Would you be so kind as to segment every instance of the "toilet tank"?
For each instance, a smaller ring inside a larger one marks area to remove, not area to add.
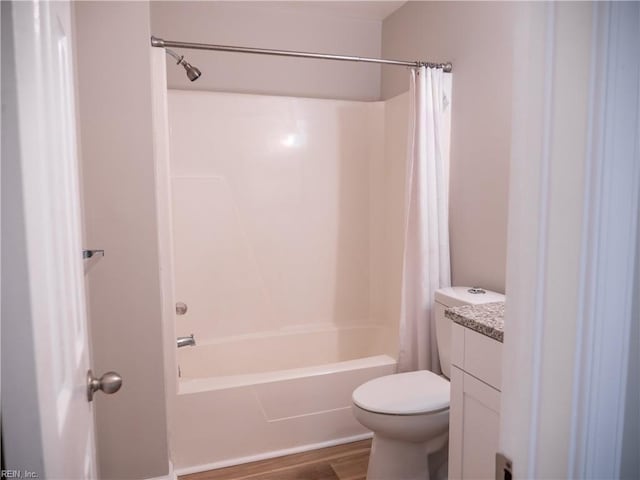
[[[445,317],[445,309],[458,306],[479,304],[504,301],[506,297],[502,294],[474,287],[447,287],[435,291],[434,297],[435,319],[436,338],[442,372],[448,378],[450,378],[451,354],[451,343],[452,321]]]

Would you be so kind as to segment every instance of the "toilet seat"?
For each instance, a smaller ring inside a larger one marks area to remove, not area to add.
[[[355,405],[369,412],[392,415],[414,415],[434,412],[448,408],[450,399],[450,385],[447,380],[429,371],[423,370],[412,372],[389,375],[370,380],[357,388],[353,393],[352,398]]]

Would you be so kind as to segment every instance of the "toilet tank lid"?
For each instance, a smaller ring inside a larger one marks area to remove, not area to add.
[[[505,301],[505,295],[488,290],[475,287],[447,287],[436,290],[434,295],[435,301],[447,307],[452,307],[466,305],[474,305],[488,303]]]

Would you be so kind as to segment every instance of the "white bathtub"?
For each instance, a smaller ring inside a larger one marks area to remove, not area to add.
[[[385,327],[360,326],[343,328],[324,328],[311,331],[293,331],[219,339],[191,348],[180,348],[178,358],[181,374],[173,415],[174,463],[180,475],[302,451],[364,438],[371,435],[353,418],[350,407],[352,390],[369,379],[395,372],[396,334]]]

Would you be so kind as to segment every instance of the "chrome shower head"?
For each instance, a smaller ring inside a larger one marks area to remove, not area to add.
[[[201,75],[201,71],[196,67],[192,66],[192,65],[185,61],[184,60],[182,64],[186,71],[187,76],[189,80],[194,81],[198,79]]]
[[[193,66],[188,62],[184,58],[184,56],[179,55],[167,48],[165,48],[166,53],[170,55],[177,60],[177,65],[181,65],[183,66],[190,81],[194,81],[198,79],[202,74],[198,68]]]

